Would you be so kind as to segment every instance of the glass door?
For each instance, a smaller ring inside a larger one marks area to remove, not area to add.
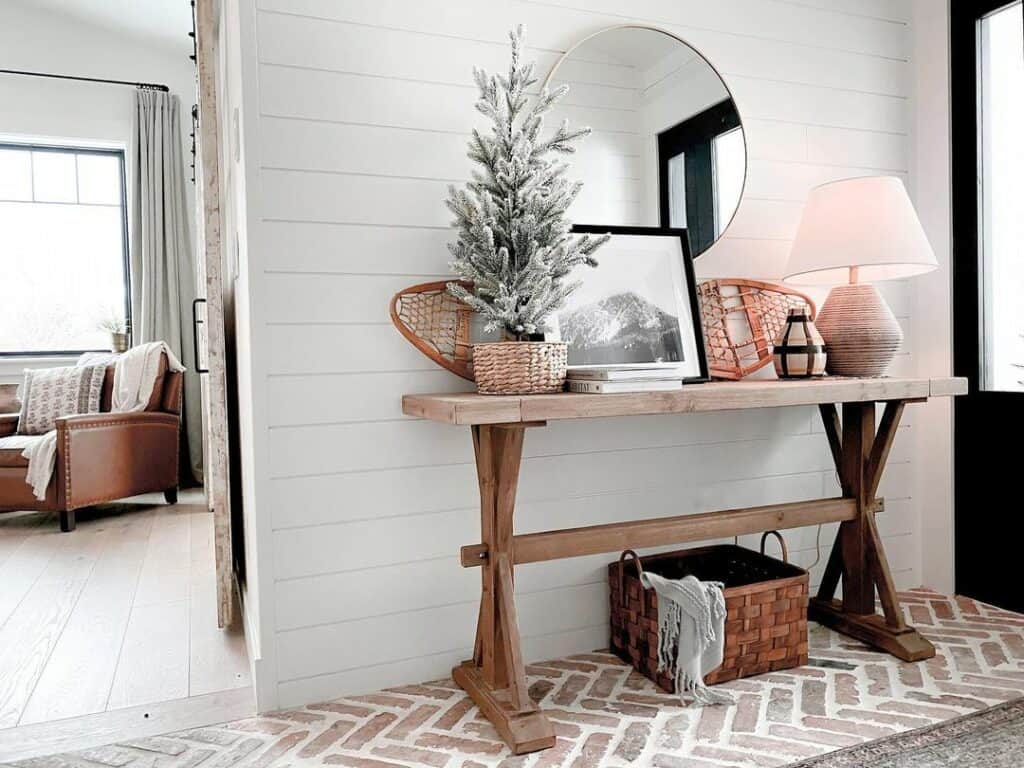
[[[1024,18],[1020,1],[986,14],[978,21],[978,88],[977,111],[979,174],[979,239],[981,307],[981,387],[988,391],[1024,391],[1024,204],[1024,32]]]
[[[1024,20],[1021,0],[950,0],[952,170],[953,314],[954,367],[957,375],[968,378],[969,395],[954,399],[955,579],[957,592],[1011,610],[1024,611],[1020,549],[1024,534],[1024,517],[1017,483],[1023,466],[1019,435],[1024,434],[1024,88]]]

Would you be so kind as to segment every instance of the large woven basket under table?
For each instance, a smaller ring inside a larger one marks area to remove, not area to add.
[[[723,582],[726,609],[724,662],[704,678],[708,685],[803,665],[808,661],[807,614],[809,581],[808,572],[794,565],[763,555],[766,533],[761,542],[761,553],[731,544],[683,550],[641,558],[631,550],[624,552],[618,562],[608,565],[611,600],[611,651],[670,693],[675,693],[674,681],[663,672],[658,673],[658,619],[656,594],[653,589],[643,589],[639,575],[646,570],[674,580],[692,574],[701,580]],[[786,559],[785,544],[777,532],[770,532],[778,537]]]

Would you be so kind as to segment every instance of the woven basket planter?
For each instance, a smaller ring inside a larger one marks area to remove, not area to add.
[[[808,573],[798,567],[738,546],[722,545],[677,551],[644,558],[642,564],[637,554],[628,549],[618,561],[609,565],[611,612],[610,650],[668,692],[675,693],[674,681],[667,675],[658,671],[658,614],[656,593],[641,586],[639,575],[645,569],[668,578],[679,578],[691,574],[703,581],[723,581],[726,610],[724,659],[722,665],[705,676],[705,683],[709,685],[807,664],[808,657],[807,613],[808,599]]]
[[[482,394],[502,395],[555,393],[563,390],[566,377],[567,363],[567,343],[561,342],[508,341],[473,344],[473,369],[478,392]]]

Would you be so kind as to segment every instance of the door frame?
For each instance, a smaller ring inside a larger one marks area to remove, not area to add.
[[[221,234],[219,142],[220,136],[217,97],[217,10],[215,0],[195,0],[196,60],[198,87],[198,112],[196,188],[201,244],[197,250],[203,273],[205,293],[205,319],[207,362],[203,388],[205,425],[204,436],[205,473],[204,482],[208,506],[213,514],[218,627],[224,628],[234,624],[234,578],[230,499],[228,401],[223,279],[224,263]]]
[[[993,525],[979,524],[979,514],[995,514],[1001,510],[979,510],[978,486],[989,482],[985,460],[989,452],[977,450],[999,426],[979,416],[983,413],[1011,413],[1010,408],[1024,409],[1024,395],[1018,393],[982,391],[980,318],[981,300],[979,237],[979,177],[977,100],[978,96],[977,21],[995,10],[1013,4],[1013,0],[950,0],[950,84],[951,168],[953,347],[954,374],[968,379],[969,395],[954,400],[954,573],[956,593],[1005,604],[1010,597],[1002,598],[1009,586],[992,585],[1000,579],[991,569],[994,553],[984,543],[996,530]]]

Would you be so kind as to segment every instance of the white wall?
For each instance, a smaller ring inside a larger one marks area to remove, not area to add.
[[[187,58],[169,53],[157,46],[64,16],[6,0],[0,0],[0,65],[4,68],[166,84],[181,100],[183,157],[189,174],[191,107],[194,102],[193,66]],[[29,137],[42,141],[96,143],[126,147],[130,144],[134,89],[126,86],[68,81],[0,74],[0,138]],[[48,358],[32,360],[0,360],[0,381],[17,381],[24,367],[66,364],[62,359]],[[192,206],[191,184],[188,205]]]
[[[263,417],[266,394],[264,364],[266,351],[253,346],[254,327],[253,308],[261,303],[258,292],[264,287],[263,274],[251,257],[250,236],[258,234],[257,200],[259,196],[257,152],[252,146],[258,133],[255,51],[254,10],[250,4],[233,0],[223,0],[220,5],[217,84],[220,142],[222,247],[226,256],[225,293],[230,300],[225,310],[233,313],[227,324],[233,331],[232,345],[237,373],[237,402],[241,472],[243,572],[239,581],[246,640],[257,700],[263,709],[272,708],[277,696],[277,680],[273,653],[275,646],[273,601],[266,598],[263,585],[271,573],[263,564],[269,562],[273,540],[269,514],[265,514],[268,477],[255,471],[255,467],[266,467],[266,423]]]
[[[911,192],[920,218],[940,264],[940,269],[913,281],[915,334],[929,343],[920,345],[917,361],[920,372],[932,375],[952,374],[951,196],[948,3],[944,0],[913,0],[911,67],[913,72],[914,120],[912,125]],[[920,407],[917,434],[917,492],[923,557],[921,581],[936,589],[951,593],[954,585],[953,560],[953,448],[952,401],[939,398]]]
[[[569,85],[570,91],[545,118],[547,126],[555,126],[565,119],[576,125],[580,110],[604,109],[611,117],[594,125],[586,122],[592,133],[577,145],[572,160],[575,180],[583,181],[584,186],[570,208],[571,219],[578,223],[602,223],[636,227],[648,223],[641,200],[649,169],[643,161],[644,145],[640,107],[643,74],[636,67],[616,62],[600,50],[585,44],[559,65],[549,88]],[[541,85],[552,68],[536,72]]]
[[[725,239],[697,263],[702,272],[778,276],[807,191],[814,184],[859,173],[907,173],[910,87],[908,4],[883,0],[720,0],[635,0],[628,18],[617,0],[554,0],[545,4],[507,0],[258,0],[253,51],[243,33],[243,65],[257,85],[246,132],[249,206],[247,268],[252,326],[252,454],[246,457],[261,535],[270,539],[259,569],[264,670],[259,707],[267,709],[441,675],[470,653],[480,576],[457,565],[458,546],[479,539],[476,491],[469,432],[404,417],[399,410],[402,393],[462,389],[465,384],[432,365],[399,336],[387,320],[387,299],[400,287],[446,273],[449,216],[442,203],[446,185],[467,179],[466,132],[481,119],[474,111],[470,66],[506,67],[508,29],[523,21],[541,74],[576,40],[605,26],[633,20],[663,26],[688,39],[724,73],[744,120],[751,160],[745,198]],[[567,423],[529,432],[521,485],[518,531],[817,497],[838,492],[826,445],[812,408]],[[526,657],[534,658],[600,647],[607,638],[605,555],[520,568],[517,597]],[[903,586],[921,582],[911,425],[897,442],[883,486],[889,509],[879,520],[897,582]],[[885,289],[908,334],[908,348],[893,372],[912,371],[918,344],[905,283]],[[789,534],[791,552],[804,565],[814,560],[814,529]],[[596,124],[600,117],[581,108],[577,119]]]

